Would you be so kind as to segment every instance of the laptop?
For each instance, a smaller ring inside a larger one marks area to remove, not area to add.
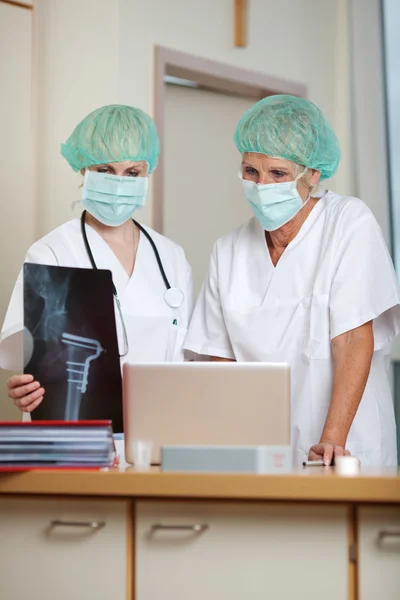
[[[132,463],[132,441],[136,439],[146,439],[153,441],[152,464],[160,464],[162,445],[290,445],[290,374],[289,365],[280,363],[186,362],[182,363],[157,363],[125,364],[123,368],[123,411],[126,461]]]

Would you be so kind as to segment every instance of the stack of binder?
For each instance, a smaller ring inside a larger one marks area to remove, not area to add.
[[[28,470],[34,468],[91,468],[95,469],[114,465],[115,451],[113,439],[113,433],[111,421],[33,421],[31,422],[0,422],[0,470]]]

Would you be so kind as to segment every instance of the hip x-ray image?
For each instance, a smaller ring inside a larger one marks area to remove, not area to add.
[[[32,342],[31,357],[23,372],[31,374],[45,389],[44,401],[31,413],[32,419],[69,420],[96,419],[112,419],[114,432],[122,432],[122,393],[121,372],[115,321],[112,279],[110,271],[49,266],[27,263],[24,266],[24,326]]]

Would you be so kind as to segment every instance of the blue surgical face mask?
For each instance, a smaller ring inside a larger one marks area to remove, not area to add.
[[[309,198],[304,203],[297,189],[297,181],[306,173],[307,168],[293,181],[270,184],[257,184],[251,181],[243,179],[239,172],[246,198],[256,217],[263,228],[267,231],[275,231],[293,219],[305,205]]]
[[[129,220],[135,212],[137,208],[144,206],[148,187],[148,177],[136,177],[124,176],[120,177],[106,173],[99,173],[95,171],[91,171],[87,169],[85,174],[81,200],[82,206],[98,220],[108,226],[118,226]]]

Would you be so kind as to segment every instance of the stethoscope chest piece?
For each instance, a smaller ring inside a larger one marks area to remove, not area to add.
[[[177,288],[171,287],[165,291],[164,296],[164,300],[167,305],[171,308],[179,308],[183,304],[184,300],[184,295],[183,291]]]

